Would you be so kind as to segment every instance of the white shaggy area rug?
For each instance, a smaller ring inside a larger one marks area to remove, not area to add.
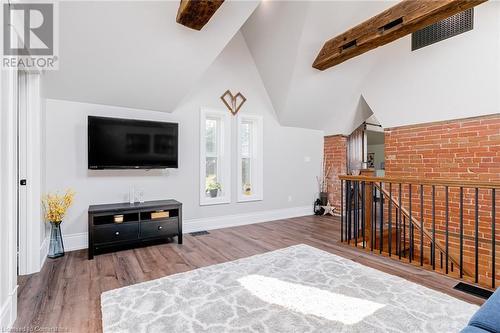
[[[128,332],[166,332],[170,333],[201,332],[219,333],[224,332],[363,332],[459,332],[466,324],[478,307],[395,276],[390,275],[318,249],[305,245],[298,245],[234,261],[202,268],[106,292],[101,297],[103,324],[103,333]]]

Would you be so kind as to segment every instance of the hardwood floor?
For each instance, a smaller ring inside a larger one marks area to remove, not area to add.
[[[105,291],[197,268],[242,258],[301,243],[307,244],[391,274],[399,276],[472,303],[481,304],[483,300],[453,289],[458,280],[401,263],[395,260],[364,252],[340,243],[340,226],[338,218],[310,216],[210,231],[210,235],[196,236],[185,235],[183,246],[172,243],[106,254],[97,255],[94,260],[87,260],[87,254],[85,250],[70,252],[64,257],[53,260],[48,259],[41,272],[36,274],[19,278],[18,301],[18,318],[15,324],[16,328],[43,327],[58,327],[60,332],[101,332],[100,294]]]

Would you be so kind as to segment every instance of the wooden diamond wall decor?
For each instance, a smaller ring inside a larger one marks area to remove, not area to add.
[[[242,106],[246,101],[246,99],[243,94],[242,95],[239,91],[236,95],[233,96],[233,95],[228,89],[220,98],[232,114],[235,115],[237,114]]]

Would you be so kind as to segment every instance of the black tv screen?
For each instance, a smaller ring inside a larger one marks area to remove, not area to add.
[[[174,123],[147,121],[102,117],[88,116],[88,169],[141,169],[178,168],[178,124]]]

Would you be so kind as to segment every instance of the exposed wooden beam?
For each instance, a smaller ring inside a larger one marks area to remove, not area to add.
[[[387,44],[409,34],[470,8],[478,5],[488,0],[405,0],[328,41],[323,46],[313,63],[313,67],[320,70],[324,70],[383,45]]]
[[[177,22],[190,28],[197,30],[201,30],[208,22],[225,0],[181,0],[178,11],[176,21]]]

